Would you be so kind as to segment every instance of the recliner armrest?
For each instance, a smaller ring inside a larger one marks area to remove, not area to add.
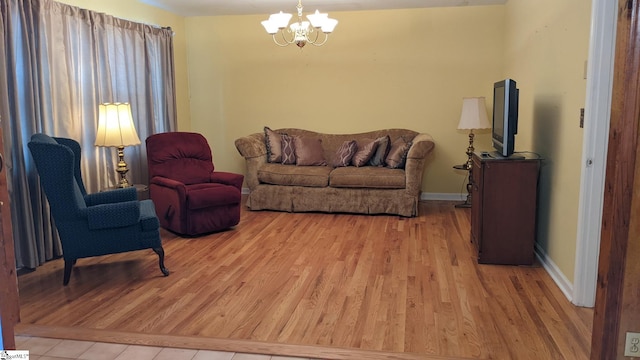
[[[103,204],[93,206],[86,208],[87,214],[88,226],[90,230],[114,228],[128,226],[138,223],[140,220],[140,202],[136,200],[117,203]]]
[[[180,199],[185,199],[186,195],[186,187],[184,183],[171,179],[159,176],[154,176],[150,181],[150,191],[153,196],[153,190],[154,186],[159,186],[167,188],[171,188],[177,192]]]
[[[210,180],[213,183],[220,183],[236,187],[238,190],[242,190],[242,186],[244,178],[244,175],[234,173],[226,172],[212,172]]]
[[[185,188],[185,184],[176,180],[159,176],[155,176],[150,180],[150,184],[153,184],[166,187],[173,188]]]
[[[132,201],[137,200],[137,191],[133,186],[128,188],[122,188],[105,191],[91,194],[87,194],[84,198],[87,206],[92,206],[101,204],[116,203],[128,201]]]

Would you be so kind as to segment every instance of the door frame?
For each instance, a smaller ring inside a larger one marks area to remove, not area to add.
[[[15,343],[14,326],[19,322],[19,302],[17,276],[12,229],[10,206],[7,183],[6,168],[4,158],[3,135],[0,120],[0,284],[7,284],[0,287],[0,326],[4,349],[15,349]]]
[[[579,201],[573,292],[571,302],[579,306],[594,307],[595,299],[603,208],[604,188],[610,120],[618,7],[617,1],[607,0],[592,0],[592,9],[589,53],[587,67],[587,82],[581,178]]]

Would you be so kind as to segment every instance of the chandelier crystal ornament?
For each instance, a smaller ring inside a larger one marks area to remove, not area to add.
[[[302,10],[303,12],[302,0],[299,0],[297,5],[298,17],[298,21],[289,25],[292,14],[280,12],[275,14],[270,15],[269,19],[261,22],[267,32],[272,36],[274,41],[277,45],[282,47],[294,44],[302,48],[308,43],[317,46],[321,46],[325,44],[329,35],[337,25],[338,21],[328,17],[328,14],[319,12],[317,9],[315,13],[306,16],[309,21],[303,21]],[[318,36],[321,32],[324,36]]]

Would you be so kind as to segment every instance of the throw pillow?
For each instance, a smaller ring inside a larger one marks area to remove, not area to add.
[[[282,135],[281,138],[282,146],[281,150],[282,154],[282,164],[296,164],[296,157],[295,150],[294,137],[287,135]]]
[[[358,143],[358,150],[352,159],[352,164],[357,167],[365,166],[373,155],[376,150],[378,145],[375,141],[371,140],[363,140]]]
[[[402,136],[392,143],[391,148],[385,160],[387,167],[392,168],[404,168],[408,151],[411,146],[412,142],[405,140]]]
[[[375,140],[378,145],[376,150],[373,155],[369,161],[369,165],[374,166],[385,166],[385,159],[389,153],[390,147],[390,138],[388,134],[384,136],[379,138]]]
[[[335,167],[344,167],[349,165],[353,157],[357,150],[357,143],[354,139],[350,141],[345,141],[336,152],[336,158],[334,164]]]
[[[321,139],[317,138],[294,136],[294,145],[296,161],[296,165],[305,166],[318,166],[327,165],[324,156],[324,152]]]
[[[266,126],[264,127],[265,139],[265,143],[267,151],[267,162],[282,162],[282,149],[281,134],[276,132]]]

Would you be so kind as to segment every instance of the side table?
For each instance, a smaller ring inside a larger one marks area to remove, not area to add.
[[[472,180],[472,173],[471,175],[472,169],[470,165],[471,164],[466,163],[464,164],[458,165],[454,165],[453,168],[457,170],[463,170],[468,171],[468,177],[466,187],[467,191],[467,195],[464,203],[458,204],[455,205],[456,208],[470,208],[471,206],[471,200],[472,202],[471,196],[472,190],[471,192]]]
[[[137,196],[138,200],[144,200],[149,199],[149,189],[147,185],[143,184],[133,184],[132,187],[136,187],[135,188],[137,192]],[[110,187],[108,188],[100,190],[103,191],[119,189],[119,187]]]

